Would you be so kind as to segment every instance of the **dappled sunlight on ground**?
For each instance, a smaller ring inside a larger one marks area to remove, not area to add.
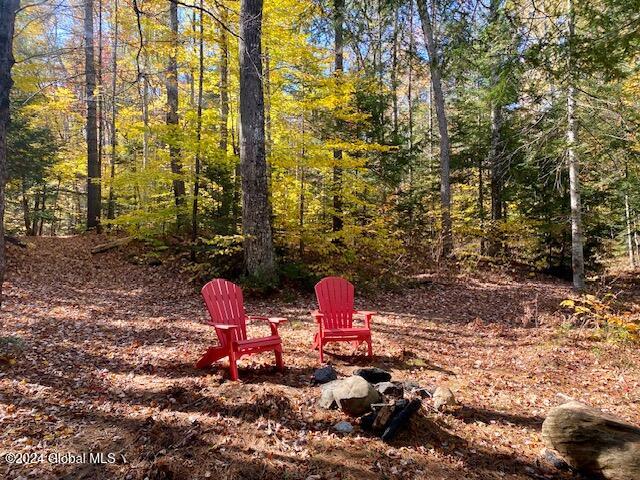
[[[553,320],[559,302],[570,293],[566,284],[542,280],[437,278],[404,292],[386,292],[358,298],[359,306],[382,312],[373,321],[374,360],[344,344],[328,346],[326,358],[345,376],[359,366],[374,365],[390,370],[397,380],[414,380],[425,386],[447,383],[463,406],[445,414],[430,411],[427,404],[414,424],[390,446],[359,431],[344,437],[331,429],[343,417],[340,412],[317,409],[318,388],[309,385],[309,377],[318,365],[317,352],[310,350],[315,326],[308,312],[314,307],[312,296],[298,296],[286,303],[279,299],[247,300],[247,313],[285,316],[292,320],[281,327],[287,368],[284,374],[276,372],[272,353],[243,358],[240,363],[240,382],[229,382],[225,363],[202,372],[192,366],[209,345],[216,343],[214,330],[201,323],[207,315],[198,293],[179,273],[166,268],[132,265],[116,252],[91,256],[88,248],[100,239],[89,237],[27,240],[33,245],[25,251],[11,246],[9,254],[10,269],[0,335],[21,337],[23,345],[13,364],[2,364],[0,374],[1,452],[116,452],[127,460],[110,465],[0,464],[1,478],[135,479],[256,478],[324,479],[387,478],[417,479],[562,478],[538,464],[541,425],[547,411],[557,403],[556,393],[566,394],[638,423],[640,370],[634,357],[620,345],[578,341],[562,335]],[[524,306],[535,299],[541,326],[524,329]],[[268,334],[268,325],[257,323],[249,326],[249,336]]]

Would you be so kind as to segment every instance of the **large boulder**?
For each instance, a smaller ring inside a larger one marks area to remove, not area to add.
[[[576,401],[572,401],[552,409],[542,425],[542,436],[547,447],[556,450],[563,459],[573,468],[591,477],[603,477],[608,480],[640,480],[640,428],[624,422],[619,419]]]
[[[334,400],[339,408],[349,415],[356,416],[362,415],[370,410],[373,403],[377,403],[381,401],[381,396],[370,383],[359,376],[355,375],[350,377],[325,384],[322,395],[326,397],[324,403],[327,403],[330,390]]]

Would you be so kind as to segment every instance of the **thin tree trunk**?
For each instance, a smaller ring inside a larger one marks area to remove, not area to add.
[[[333,232],[338,232],[342,230],[343,224],[342,211],[343,207],[342,202],[342,161],[343,153],[341,149],[334,149],[333,154],[334,158],[333,177],[333,205],[332,228]],[[344,48],[343,41],[344,0],[334,0],[334,24],[335,74],[337,82],[342,82],[343,64],[343,52]],[[335,126],[338,133],[341,129],[340,122],[338,121]]]
[[[393,131],[394,141],[397,141],[398,129],[398,93],[397,95],[398,85],[397,73],[398,67],[398,39],[399,7],[396,6],[394,10],[393,36],[392,55],[391,85],[392,93],[392,113]]]
[[[220,96],[220,113],[219,126],[220,134],[219,147],[226,156],[228,145],[228,120],[229,114],[228,69],[228,36],[223,24],[220,28],[220,38],[219,36],[220,52],[219,63],[218,67],[220,74],[219,84]],[[220,10],[220,20],[225,25],[228,20],[227,10],[223,6]]]
[[[242,221],[246,270],[250,276],[258,276],[268,281],[274,280],[275,274],[275,256],[273,246],[267,179],[265,148],[264,101],[262,85],[261,36],[263,1],[259,0],[241,0],[240,19],[240,119],[241,126],[240,153],[242,175],[243,204]]]
[[[627,231],[627,244],[629,261],[629,265],[633,268],[635,268],[635,259],[633,243],[632,234],[632,229],[629,203],[628,194],[625,193],[624,197],[625,209],[625,216]]]
[[[104,97],[103,74],[103,66],[102,62],[103,52],[103,23],[102,19],[103,15],[103,4],[102,0],[98,0],[98,47],[97,70],[97,88],[98,92],[97,99],[97,133],[98,141],[97,141],[98,157],[102,168],[103,162],[104,132]]]
[[[40,202],[41,194],[36,191],[35,196],[33,212],[33,217],[31,220],[31,225],[30,230],[35,237],[38,231],[38,221],[40,213]]]
[[[84,0],[84,31],[85,53],[86,98],[87,106],[86,131],[88,172],[87,191],[87,229],[93,229],[100,230],[101,205],[101,163],[98,155],[97,136],[97,123],[95,90],[96,86],[96,75],[94,53],[93,0]]]
[[[195,262],[196,256],[195,245],[198,233],[198,204],[200,177],[201,161],[201,141],[202,119],[203,89],[204,61],[204,27],[203,14],[201,9],[199,21],[199,58],[197,108],[196,137],[197,146],[196,147],[194,184],[192,212],[192,235],[191,260]],[[200,7],[203,8],[203,0],[200,0]]]
[[[59,176],[58,179],[55,196],[54,203],[52,207],[52,217],[50,227],[50,236],[54,236],[56,232],[56,213],[58,206],[59,196],[60,198],[61,179]]]
[[[149,88],[148,75],[145,67],[145,70],[142,75],[142,111],[144,131],[143,132],[143,151],[142,166],[143,170],[146,169],[149,161],[149,111],[148,102]],[[145,64],[146,66],[146,59]]]
[[[489,255],[496,256],[503,250],[503,247],[499,232],[498,225],[503,218],[503,202],[502,198],[503,180],[503,173],[501,153],[501,130],[503,118],[501,101],[495,97],[495,91],[490,103],[490,144],[487,161],[491,174],[490,188],[491,198],[491,219],[492,227],[491,237],[489,245]],[[497,22],[499,17],[499,11],[501,0],[491,0],[490,5],[490,10],[488,22],[491,25]],[[500,67],[498,60],[494,60],[491,69],[490,89],[495,90],[499,81]]]
[[[218,65],[219,76],[220,103],[219,108],[220,112],[219,125],[220,136],[219,143],[219,148],[226,157],[228,149],[229,133],[228,125],[230,108],[229,103],[229,69],[228,60],[229,56],[228,35],[224,27],[228,21],[228,13],[226,7],[220,6],[220,13],[221,25],[219,25],[219,37],[220,53]],[[239,181],[239,168],[237,165],[234,171],[230,171],[224,170],[224,175],[221,211],[223,218],[228,221],[230,219],[231,228],[226,233],[236,233],[237,226],[240,213],[240,197],[239,193],[240,189],[240,181],[236,182],[236,174]],[[235,151],[235,142],[232,140],[234,144],[234,153]]]
[[[117,144],[116,113],[117,113],[116,98],[117,62],[118,34],[118,0],[114,0],[113,38],[112,67],[112,83],[111,87],[112,92],[111,119],[111,150],[110,177],[108,206],[107,219],[115,219],[115,195],[114,190],[115,168],[117,160],[117,156],[116,152]]]
[[[574,32],[574,21],[573,0],[567,0],[568,12],[568,45],[569,53],[568,57],[569,83],[567,91],[567,153],[569,173],[570,189],[571,222],[572,242],[572,257],[573,285],[575,290],[580,291],[584,289],[583,235],[582,230],[580,189],[579,178],[579,164],[576,150],[577,134],[577,126],[575,116],[576,103],[575,99],[574,72],[574,64],[572,56],[572,48]]]
[[[169,0],[170,43],[171,47],[165,80],[167,96],[167,106],[166,123],[170,128],[170,135],[169,150],[171,171],[173,175],[173,187],[175,200],[175,204],[177,209],[177,225],[179,232],[184,226],[184,214],[182,210],[185,199],[185,184],[182,178],[182,173],[181,152],[177,142],[179,118],[178,115],[178,79],[177,58],[179,26],[178,19],[178,6],[175,1]]]
[[[634,211],[633,214],[633,236],[635,251],[635,255],[637,259],[640,255],[640,240],[638,236],[637,230],[636,215]]]
[[[480,226],[481,235],[480,238],[480,255],[485,255],[485,234],[484,230],[485,226],[484,192],[484,174],[483,161],[481,156],[478,156],[478,202]],[[481,113],[478,112],[477,124],[479,132],[481,127]]]
[[[42,194],[42,200],[40,210],[39,220],[38,233],[39,236],[42,236],[43,232],[44,220],[44,216],[46,209],[47,187],[46,183],[43,187]]]
[[[303,236],[304,232],[305,187],[305,163],[306,157],[305,134],[305,112],[303,109],[301,117],[301,147],[299,163],[298,167],[299,171],[300,188],[299,199],[299,244],[298,246],[300,259],[303,259],[304,253],[304,240]],[[304,100],[305,91],[304,84],[301,88],[302,98]]]
[[[31,217],[28,197],[27,194],[26,181],[23,177],[21,184],[21,200],[23,211],[23,220],[25,228],[25,235],[29,236],[33,235]]]
[[[439,51],[434,36],[432,20],[425,2],[418,1],[419,14],[421,19],[425,41],[429,55],[431,82],[437,117],[440,137],[440,187],[441,219],[442,253],[443,257],[449,257],[453,251],[453,244],[451,218],[450,168],[450,145],[444,97],[441,80],[441,61]]]

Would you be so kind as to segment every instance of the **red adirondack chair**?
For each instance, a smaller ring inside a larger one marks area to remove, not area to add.
[[[287,319],[276,317],[271,318],[259,316],[246,316],[244,308],[242,291],[237,285],[223,279],[214,279],[205,285],[201,292],[211,319],[208,323],[214,327],[220,344],[219,346],[210,347],[197,363],[196,367],[202,369],[225,357],[229,358],[231,380],[238,380],[238,373],[236,361],[242,356],[267,351],[274,351],[278,368],[282,371],[284,367],[282,356],[282,340],[278,333],[278,325]],[[271,336],[247,339],[246,326],[247,321],[257,320],[268,321],[271,329]]]
[[[323,346],[330,342],[352,342],[356,349],[363,341],[368,343],[368,355],[372,357],[371,328],[371,318],[377,312],[369,311],[354,311],[354,288],[351,283],[341,277],[325,277],[314,287],[320,309],[312,312],[318,325],[318,330],[314,338],[313,348],[319,349],[320,362],[323,362]],[[353,327],[354,314],[364,316],[364,327]]]

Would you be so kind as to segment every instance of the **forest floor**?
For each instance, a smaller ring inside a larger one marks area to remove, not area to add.
[[[380,311],[374,322],[374,360],[352,353],[349,346],[330,345],[326,357],[343,376],[360,366],[372,364],[390,370],[397,380],[413,380],[423,385],[448,384],[462,405],[440,414],[424,408],[410,428],[389,445],[359,430],[343,436],[332,427],[344,418],[341,412],[321,410],[315,404],[320,389],[309,384],[309,377],[318,366],[318,354],[310,348],[315,326],[308,313],[315,303],[311,294],[290,294],[268,299],[246,299],[248,313],[286,316],[291,320],[281,328],[285,349],[286,373],[274,372],[272,355],[258,355],[241,360],[240,382],[229,382],[226,367],[200,371],[192,366],[209,345],[216,343],[214,330],[202,323],[207,315],[195,287],[171,267],[135,265],[118,250],[91,256],[89,249],[105,237],[83,236],[70,238],[28,238],[29,248],[9,247],[9,269],[1,315],[0,335],[21,338],[20,351],[0,365],[0,477],[6,479],[311,479],[489,479],[572,478],[540,464],[541,425],[548,410],[558,403],[558,392],[579,399],[635,423],[640,423],[640,365],[636,348],[575,335],[560,326],[559,302],[572,295],[568,284],[550,279],[494,273],[429,276],[405,291],[357,297],[358,307]],[[48,463],[49,453],[115,452],[117,463],[100,465]],[[6,463],[6,452],[29,452],[33,463],[22,465]],[[638,290],[629,292],[628,302],[640,303]],[[249,334],[259,334],[265,326],[254,326]]]

